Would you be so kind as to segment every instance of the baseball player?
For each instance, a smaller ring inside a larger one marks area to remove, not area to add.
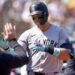
[[[26,51],[29,58],[29,63],[27,65],[27,75],[58,75],[62,68],[62,64],[63,64],[62,60],[66,60],[70,59],[69,51],[71,50],[68,51],[64,48],[59,48],[60,46],[63,47],[63,45],[66,41],[68,38],[67,34],[65,32],[62,28],[58,28],[58,27],[53,25],[48,22],[48,14],[49,16],[48,10],[46,6],[43,2],[37,2],[33,3],[30,7],[30,14],[32,17],[33,21],[36,25],[30,29],[22,33],[22,34],[19,38],[17,43],[17,41],[15,36],[17,35],[13,33],[15,33],[14,27],[10,24],[9,23],[5,25],[4,29],[4,33],[5,33],[4,37],[9,41],[10,45],[13,44],[14,44],[14,48],[18,46],[24,47],[22,48],[24,49],[20,49],[24,52],[24,50]],[[18,48],[15,49],[18,51]],[[64,53],[64,57],[63,55]]]
[[[48,14],[49,16],[48,10],[45,4],[41,2],[35,2],[37,3],[33,3],[30,7],[30,14],[32,17],[33,21],[36,25],[32,28],[24,32],[20,37],[18,41],[21,46],[26,50],[27,50],[30,60],[29,64],[27,66],[28,75],[46,75],[44,74],[51,75],[55,75],[59,73],[61,69],[62,65],[62,61],[61,61],[57,58],[59,55],[59,59],[60,58],[62,57],[62,53],[60,57],[59,54],[60,54],[60,50],[58,49],[56,49],[55,53],[52,55],[47,52],[41,51],[42,50],[47,50],[48,46],[52,48],[56,47],[60,47],[63,43],[65,43],[68,37],[66,33],[62,28],[59,28],[53,25],[48,22]],[[64,53],[64,55],[63,59],[65,59],[65,60],[69,58],[68,52],[67,55],[65,51]],[[48,50],[51,51],[51,49]],[[52,50],[53,52],[53,49]]]

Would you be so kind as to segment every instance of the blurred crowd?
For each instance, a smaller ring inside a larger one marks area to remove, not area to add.
[[[75,41],[75,0],[0,0],[0,32],[3,26],[6,22],[10,22],[16,25],[18,30],[16,31],[18,31],[18,35],[22,32],[24,31],[22,30],[26,30],[34,25],[32,21],[30,16],[29,15],[29,6],[30,6],[32,2],[37,1],[43,1],[47,4],[50,15],[49,16],[50,23],[54,23],[52,24],[63,27],[65,30],[69,35],[70,40],[71,40]]]

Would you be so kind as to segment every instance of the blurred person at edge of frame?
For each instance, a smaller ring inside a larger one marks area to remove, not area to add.
[[[26,55],[25,51],[24,52],[23,51],[21,52],[21,48],[23,50],[20,46],[19,47],[17,46],[14,48],[14,45],[9,45],[9,42],[3,36],[2,34],[0,34],[0,75],[10,75],[13,68],[17,68],[17,67],[20,67],[23,66],[25,64],[28,63],[29,60],[28,60],[28,57]],[[18,51],[15,51],[16,48],[19,48]],[[20,49],[20,50],[19,49]],[[23,52],[23,53],[22,52]],[[22,54],[21,53],[22,53]],[[22,56],[23,55],[23,56]]]
[[[75,53],[75,0],[69,0],[67,4],[67,12],[68,18],[66,24],[64,24],[64,28],[66,31],[67,33],[68,31],[69,36],[70,34],[69,39],[70,39],[74,50],[73,53]],[[75,57],[74,55],[71,59],[66,62],[67,64],[64,70],[64,75],[75,75]]]

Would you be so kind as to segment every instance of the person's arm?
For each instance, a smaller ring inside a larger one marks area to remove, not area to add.
[[[72,44],[69,42],[65,43],[64,43],[59,47],[61,48],[50,48],[52,47],[45,48],[48,50],[44,50],[47,52],[51,54],[64,61],[66,61],[70,59],[71,59],[71,54],[73,56],[74,53],[72,52],[74,51],[72,47]]]
[[[70,57],[70,56],[72,52],[70,52],[74,49],[70,46],[72,45],[68,43],[64,43],[63,46],[62,44],[60,48],[55,48],[57,47],[52,48],[48,46],[39,44],[34,44],[33,46],[33,44],[29,46],[30,49],[39,51],[43,51],[48,53],[60,59],[61,60],[66,61],[71,58]]]
[[[7,67],[12,68],[21,67],[23,65],[28,63],[29,62],[29,58],[28,58],[24,49],[18,44],[16,40],[14,40],[10,42],[14,44],[11,45],[15,47],[11,48],[8,49],[10,50],[5,51],[1,51],[0,49],[0,63],[3,62],[1,63],[7,65]]]
[[[70,59],[71,58],[70,53],[68,50],[69,49],[63,48],[54,48],[51,53],[51,50],[50,52],[51,49],[49,51],[45,51],[47,52],[61,60],[66,61]]]
[[[9,23],[8,23],[4,25],[4,30],[2,34],[3,34],[5,40],[6,39],[7,40],[9,45],[9,49],[6,51],[0,51],[0,58],[1,60],[0,61],[4,63],[4,65],[6,65],[11,68],[19,67],[23,65],[28,63],[29,62],[29,58],[27,57],[26,52],[23,48],[24,47],[20,47],[22,46],[18,44],[16,37],[16,30],[15,26],[13,26]],[[3,47],[5,46],[1,46]],[[4,49],[5,49],[6,48],[4,48]],[[13,50],[12,51],[12,49],[13,49]]]

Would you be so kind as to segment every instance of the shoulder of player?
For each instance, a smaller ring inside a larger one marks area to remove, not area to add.
[[[23,32],[22,34],[29,34],[33,32],[35,32],[36,28],[35,26]]]
[[[54,25],[52,25],[52,28],[55,30],[62,31],[65,30],[61,27]]]

